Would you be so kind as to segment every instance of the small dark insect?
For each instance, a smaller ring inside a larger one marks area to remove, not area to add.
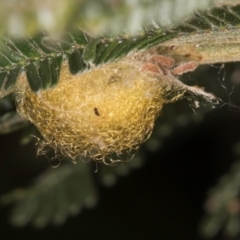
[[[96,116],[100,116],[98,109],[95,107],[94,110],[94,112]]]

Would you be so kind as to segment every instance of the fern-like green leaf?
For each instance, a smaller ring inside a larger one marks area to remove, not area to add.
[[[98,38],[93,38],[80,30],[70,33],[66,33],[61,40],[54,40],[49,38],[46,34],[42,33],[33,38],[25,39],[14,39],[6,38],[0,47],[0,88],[2,91],[10,89],[14,86],[19,75],[22,71],[26,72],[27,79],[32,90],[36,92],[41,89],[45,89],[53,86],[57,84],[62,62],[67,62],[71,73],[76,74],[90,68],[90,67],[117,60],[133,51],[145,50],[157,45],[167,42],[172,39],[177,39],[173,42],[176,46],[178,40],[182,37],[188,38],[197,43],[196,33],[207,38],[208,34],[226,29],[238,29],[240,22],[240,5],[230,7],[215,8],[205,13],[196,13],[194,17],[183,23],[175,27],[163,30],[155,24],[155,26],[139,35],[134,37],[129,37],[123,36],[115,38],[104,37]]]
[[[176,34],[170,33],[165,33],[159,30],[149,31],[138,37],[132,38],[127,38],[123,37],[116,39],[110,39],[102,38],[100,39],[92,38],[82,31],[66,34],[64,38],[58,41],[52,41],[44,34],[40,34],[34,38],[15,41],[6,38],[4,43],[0,47],[0,89],[7,90],[14,86],[21,71],[25,71],[31,89],[36,92],[41,89],[45,89],[53,86],[57,84],[62,61],[68,61],[70,72],[75,74],[89,68],[91,64],[98,65],[110,61],[116,60],[123,56],[127,55],[130,51],[150,47],[174,36]]]

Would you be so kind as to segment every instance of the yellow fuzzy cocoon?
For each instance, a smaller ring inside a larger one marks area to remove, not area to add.
[[[154,122],[160,111],[164,103],[163,93],[164,89],[160,80],[148,74],[139,71],[139,65],[131,63],[127,61],[122,61],[115,63],[110,63],[90,71],[76,75],[71,75],[66,65],[62,66],[59,84],[54,88],[42,91],[38,93],[34,93],[29,89],[28,85],[20,81],[18,88],[18,112],[24,117],[30,120],[38,129],[44,138],[43,149],[47,146],[53,147],[56,153],[69,157],[74,161],[79,157],[87,157],[107,163],[113,163],[119,160],[129,160],[139,147],[150,135],[154,126]]]

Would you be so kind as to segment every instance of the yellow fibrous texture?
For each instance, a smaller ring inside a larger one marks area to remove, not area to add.
[[[42,135],[44,140],[44,146],[49,146],[55,149],[56,153],[69,157],[74,160],[78,157],[89,157],[93,159],[111,163],[117,160],[121,159],[122,154],[128,154],[125,160],[130,159],[132,154],[151,134],[154,122],[160,111],[164,103],[163,94],[163,88],[160,80],[140,71],[138,66],[125,61],[121,61],[116,63],[110,63],[90,71],[76,75],[70,75],[68,67],[64,65],[61,70],[59,84],[54,88],[35,93],[30,90],[27,84],[19,84],[18,97],[18,110],[21,115],[35,124]]]

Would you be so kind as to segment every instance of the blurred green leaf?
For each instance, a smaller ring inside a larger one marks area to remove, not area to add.
[[[32,221],[35,226],[40,228],[51,222],[54,224],[60,224],[64,222],[68,215],[73,215],[78,214],[82,207],[92,207],[96,204],[97,198],[97,194],[93,185],[90,169],[88,164],[84,164],[80,162],[74,166],[72,163],[67,162],[56,169],[51,168],[49,169],[36,179],[35,183],[31,185],[28,189],[17,189],[10,193],[2,196],[1,201],[6,204],[17,201],[17,204],[14,206],[11,217],[11,222],[17,226],[22,226]]]
[[[153,0],[147,1],[143,0],[131,1],[125,0],[121,1],[113,0],[60,0],[56,1],[52,0],[33,0],[35,1],[23,0],[19,1],[15,0],[8,1],[2,0],[0,2],[1,7],[0,12],[0,35],[4,32],[10,33],[13,36],[21,37],[27,35],[35,35],[40,29],[44,29],[53,36],[59,36],[67,29],[74,27],[78,27],[92,34],[101,34],[107,31],[118,35],[124,31],[130,34],[135,34],[145,26],[151,25],[153,21],[158,20],[165,27],[183,20],[191,15],[194,11],[206,9],[213,6],[213,3],[221,3],[221,0],[204,0],[200,1],[194,0]]]

